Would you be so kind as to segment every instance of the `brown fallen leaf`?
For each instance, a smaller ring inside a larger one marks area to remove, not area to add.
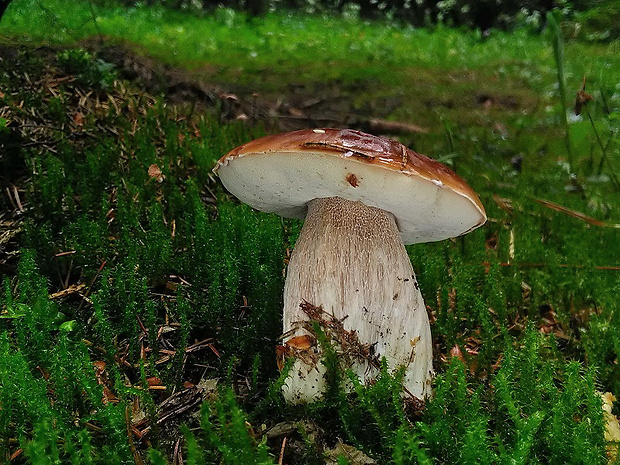
[[[450,349],[449,354],[451,357],[455,357],[459,359],[463,362],[465,362],[464,359],[462,352],[459,346],[460,345],[455,345]]]
[[[307,335],[297,336],[292,338],[285,342],[285,344],[299,350],[309,350],[312,346],[316,345],[316,340],[313,336]]]
[[[106,368],[106,363],[103,361],[94,361],[93,364],[94,370],[97,383],[103,387],[103,392],[102,401],[104,405],[111,403],[115,403],[119,401],[108,385],[110,384],[107,373]]]
[[[84,125],[84,117],[83,113],[79,112],[78,112],[74,115],[73,120],[73,121],[75,125],[80,127]]]
[[[315,337],[311,335],[299,335],[291,338],[282,345],[276,345],[276,353],[278,369],[283,370],[287,358],[292,357],[299,357],[303,358],[311,352],[315,353],[310,350],[318,344]]]
[[[148,171],[148,175],[153,179],[154,179],[159,183],[163,182],[164,178],[165,178],[157,164],[153,164],[149,166]]]
[[[586,92],[586,77],[584,74],[582,85],[582,87],[577,93],[575,101],[575,106],[574,111],[576,115],[580,115],[583,109],[587,104],[589,102],[593,100],[593,96]]]

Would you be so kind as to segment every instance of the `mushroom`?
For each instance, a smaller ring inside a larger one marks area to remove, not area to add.
[[[464,234],[486,222],[485,211],[477,195],[463,180],[447,167],[396,142],[353,130],[326,129],[297,131],[260,138],[234,149],[219,160],[215,169],[226,189],[245,203],[261,211],[272,212],[287,218],[306,218],[288,265],[284,291],[283,329],[286,343],[303,342],[304,350],[313,350],[318,357],[297,357],[283,388],[285,399],[290,403],[303,403],[318,400],[326,389],[324,364],[316,362],[321,353],[320,347],[307,348],[312,339],[301,303],[305,301],[320,307],[373,351],[375,356],[386,358],[390,371],[404,366],[404,388],[421,400],[431,393],[432,347],[430,326],[422,296],[404,244],[438,241]],[[357,359],[348,366],[364,381],[371,381],[377,374],[377,367],[368,360]]]

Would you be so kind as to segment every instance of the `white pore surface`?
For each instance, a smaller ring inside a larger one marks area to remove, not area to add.
[[[288,267],[284,295],[284,316],[283,329],[291,337],[307,334],[298,323],[308,318],[298,305],[305,300],[342,320],[345,330],[355,330],[360,343],[372,345],[377,356],[386,358],[390,371],[405,366],[404,386],[416,397],[423,398],[431,393],[430,382],[432,374],[432,345],[430,327],[426,310],[412,266],[391,214],[381,210],[337,198],[329,198],[313,201]],[[298,358],[283,388],[283,395],[289,403],[311,402],[319,398],[325,389],[325,367],[321,362],[308,364]],[[376,378],[377,370],[365,360],[356,360],[350,367],[364,383]]]
[[[306,215],[308,202],[314,198],[339,197],[359,202],[391,212],[395,217],[404,244],[437,241],[463,234],[479,224],[482,214],[467,197],[443,185],[439,181],[424,179],[415,174],[399,172],[376,163],[357,160],[353,158],[318,151],[314,152],[266,153],[251,153],[224,160],[218,167],[218,174],[227,189],[245,203],[261,211],[273,212],[285,217],[302,218]]]

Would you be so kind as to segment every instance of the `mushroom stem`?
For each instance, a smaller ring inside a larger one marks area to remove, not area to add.
[[[346,330],[355,330],[360,342],[374,347],[374,354],[386,358],[391,371],[405,365],[404,387],[417,397],[423,398],[430,394],[430,379],[432,375],[432,347],[429,321],[414,272],[393,215],[387,211],[337,197],[314,199],[309,203],[307,216],[289,263],[284,292],[284,333],[290,338],[308,334],[299,322],[309,319],[299,307],[304,299],[342,321]],[[283,389],[284,396],[290,404],[317,400],[325,390],[325,367],[320,363],[312,363],[306,358],[297,358]],[[350,368],[364,381],[372,380],[377,375],[377,369],[364,360],[355,360]]]

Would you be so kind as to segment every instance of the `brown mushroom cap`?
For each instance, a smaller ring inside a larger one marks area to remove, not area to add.
[[[261,211],[273,212],[285,217],[301,218],[305,216],[308,202],[315,198],[340,197],[390,211],[395,217],[404,243],[432,242],[462,235],[486,222],[485,210],[475,192],[457,175],[443,164],[417,153],[397,142],[349,129],[326,129],[302,130],[260,138],[247,143],[233,150],[219,160],[215,169],[225,187],[242,201]]]

